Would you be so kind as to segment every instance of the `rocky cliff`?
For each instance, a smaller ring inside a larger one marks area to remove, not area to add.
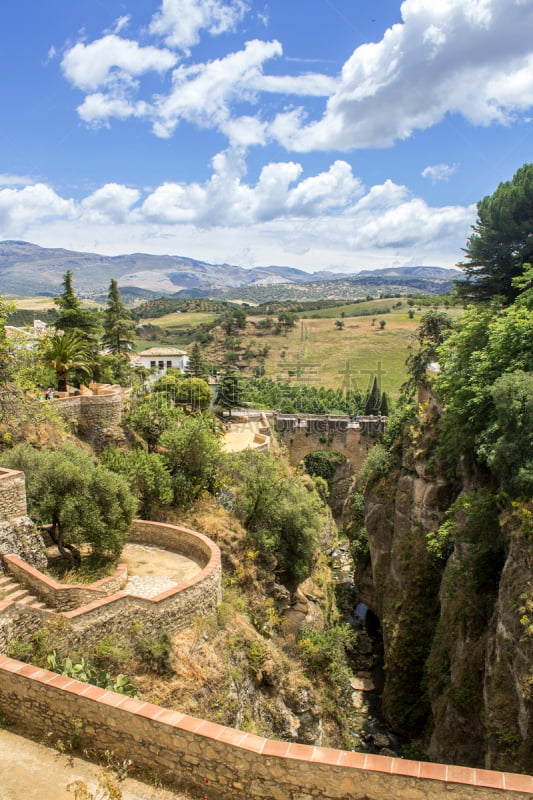
[[[364,599],[381,620],[384,640],[386,677],[383,699],[383,713],[397,730],[419,739],[431,760],[529,773],[533,768],[533,528],[530,504],[504,498],[476,466],[463,463],[453,479],[446,478],[433,451],[438,438],[438,421],[434,418],[418,420],[404,444],[387,465],[368,479],[365,494],[365,520],[370,552],[370,566],[358,570],[356,580]]]

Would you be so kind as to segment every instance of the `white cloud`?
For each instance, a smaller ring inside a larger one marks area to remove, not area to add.
[[[34,179],[29,176],[25,176],[10,174],[0,174],[0,186],[25,186],[34,183]]]
[[[0,189],[0,238],[25,238],[31,241],[102,252],[173,252],[217,262],[235,261],[235,254],[250,251],[256,263],[287,263],[307,269],[385,266],[391,263],[456,263],[475,217],[475,207],[453,206],[433,208],[393,181],[365,188],[346,162],[338,159],[325,172],[306,176],[301,164],[291,161],[265,164],[254,184],[246,180],[246,164],[243,150],[229,150],[214,156],[211,177],[203,183],[166,183],[149,192],[109,182],[78,202],[58,196],[48,185],[36,184],[19,189]]]
[[[115,23],[112,31],[114,34],[118,34],[129,25],[131,19],[130,15],[125,15],[118,18]]]
[[[174,70],[172,91],[168,95],[159,97],[154,104],[152,111],[154,118],[154,132],[161,137],[167,137],[172,134],[181,119],[193,122],[201,127],[220,127],[227,124],[231,120],[230,106],[233,101],[252,100],[256,81],[260,78],[264,62],[282,53],[281,45],[277,42],[264,42],[256,40],[246,43],[244,49],[207,63],[190,66],[181,65]]]
[[[81,216],[89,222],[116,224],[122,224],[128,221],[131,209],[140,199],[141,194],[137,189],[133,189],[114,183],[108,183],[80,202]]]
[[[434,183],[440,181],[446,181],[456,172],[459,165],[455,164],[450,165],[443,163],[439,164],[427,166],[421,173],[422,177],[429,178]]]
[[[117,82],[117,79],[128,81],[132,78],[153,71],[164,73],[175,65],[178,59],[176,55],[168,50],[149,46],[142,47],[135,41],[122,38],[112,33],[88,44],[79,42],[66,52],[60,65],[65,76],[70,83],[81,90],[90,92]]]
[[[337,90],[330,98],[322,118],[317,121],[306,121],[304,109],[279,114],[272,126],[272,133],[288,150],[301,151],[390,146],[395,140],[407,138],[417,129],[424,129],[436,124],[448,113],[459,113],[474,124],[509,123],[513,115],[533,106],[533,43],[530,32],[533,27],[533,3],[529,0],[446,0],[438,4],[431,0],[405,0],[401,7],[403,22],[388,29],[380,42],[365,44],[357,48],[344,65]]]
[[[75,206],[72,200],[60,198],[48,185],[38,183],[33,185],[29,185],[22,189],[12,189],[8,188],[0,190],[0,234],[5,238],[15,235],[20,235],[29,225],[56,218],[67,220],[74,218]]]
[[[99,92],[93,94],[87,95],[82,104],[77,109],[80,118],[90,125],[107,125],[110,118],[125,119],[131,117],[145,117],[149,111],[149,107],[144,101],[134,102],[129,99],[126,92],[115,91],[114,95],[107,95]]]
[[[328,97],[334,92],[338,85],[338,81],[328,76],[317,73],[305,73],[300,75],[260,75],[254,80],[253,88],[259,91],[282,94],[290,94],[312,96],[321,96]]]
[[[198,43],[201,31],[205,30],[211,35],[217,35],[234,30],[236,26],[244,16],[248,9],[248,3],[243,0],[190,0],[163,0],[161,10],[154,15],[150,25],[150,33],[164,37],[166,45],[187,51],[190,47]]]

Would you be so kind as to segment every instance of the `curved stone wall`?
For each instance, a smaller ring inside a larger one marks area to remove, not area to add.
[[[114,633],[127,632],[134,622],[141,622],[146,633],[157,634],[166,629],[175,632],[191,626],[197,616],[213,614],[221,600],[221,561],[220,550],[208,537],[184,527],[154,522],[136,521],[132,527],[131,535],[133,541],[166,548],[187,556],[197,561],[202,568],[195,577],[151,598],[139,597],[123,591],[106,592],[105,581],[87,586],[58,587],[64,592],[61,602],[68,609],[56,613],[4,600],[0,605],[0,652],[6,652],[13,637],[32,633],[56,615],[65,621],[64,640],[75,645],[85,642],[97,643],[103,636]],[[9,569],[15,569],[17,578],[31,584],[32,592],[47,601],[51,591],[56,591],[55,582],[15,557],[7,556],[6,561]],[[85,604],[72,609],[72,598]]]

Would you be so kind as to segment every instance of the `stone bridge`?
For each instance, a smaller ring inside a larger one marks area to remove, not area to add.
[[[344,455],[353,471],[359,470],[369,451],[383,431],[386,422],[385,418],[369,416],[354,417],[337,415],[273,414],[273,421],[275,430],[281,443],[287,447],[290,463],[295,467],[308,454],[317,450],[332,450]]]

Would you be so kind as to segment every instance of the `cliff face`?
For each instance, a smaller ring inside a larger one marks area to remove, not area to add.
[[[364,599],[381,619],[384,639],[386,678],[383,700],[383,713],[397,730],[420,737],[431,760],[528,773],[533,767],[533,559],[531,510],[517,503],[503,512],[479,475],[463,467],[463,477],[452,485],[439,475],[426,453],[430,450],[420,438],[405,448],[401,462],[385,476],[368,484],[365,494],[365,521],[371,557],[371,574],[355,576]],[[427,542],[446,520],[453,521],[453,536],[437,551]]]

